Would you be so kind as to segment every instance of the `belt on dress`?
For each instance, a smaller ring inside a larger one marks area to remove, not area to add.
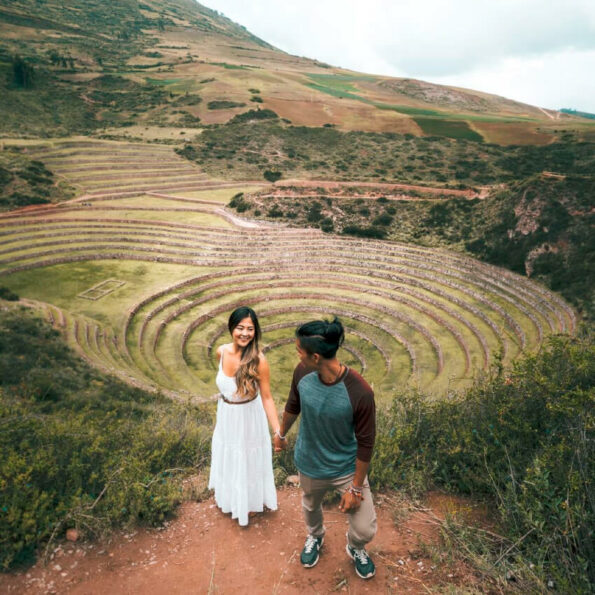
[[[228,404],[235,405],[240,405],[245,404],[251,402],[257,398],[258,398],[259,394],[257,393],[253,398],[247,399],[239,401],[235,401],[227,399],[224,395],[221,394],[220,397],[222,400]]]

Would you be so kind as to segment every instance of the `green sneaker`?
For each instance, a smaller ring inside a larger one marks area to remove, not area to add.
[[[355,570],[358,576],[363,579],[369,579],[373,577],[376,571],[375,566],[364,548],[358,549],[354,548],[347,544],[346,549],[348,555],[353,559]]]
[[[319,551],[322,546],[324,541],[324,537],[315,537],[309,534],[306,539],[304,547],[301,553],[300,560],[303,566],[309,568],[315,566],[319,560]]]

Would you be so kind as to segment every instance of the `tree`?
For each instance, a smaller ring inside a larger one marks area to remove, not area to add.
[[[15,55],[12,60],[13,82],[16,86],[23,88],[31,88],[33,85],[35,72],[32,66],[19,56]]]
[[[264,178],[270,182],[274,183],[282,177],[282,173],[278,171],[266,170],[265,170],[263,174]]]

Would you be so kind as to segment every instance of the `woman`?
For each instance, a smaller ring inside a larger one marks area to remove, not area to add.
[[[224,513],[231,513],[233,518],[237,518],[240,525],[248,525],[249,512],[262,512],[265,506],[272,510],[277,510],[277,496],[273,477],[271,443],[267,425],[267,417],[273,432],[278,433],[280,426],[276,409],[270,390],[270,373],[268,363],[259,348],[261,332],[257,316],[250,307],[239,307],[229,316],[228,327],[233,342],[217,348],[219,364],[216,383],[221,393],[217,409],[217,419],[212,441],[212,458],[209,483],[209,488],[215,490],[215,502]]]

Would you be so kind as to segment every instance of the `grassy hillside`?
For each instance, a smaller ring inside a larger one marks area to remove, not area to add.
[[[567,135],[563,141],[542,147],[481,144],[465,139],[451,139],[438,136],[423,137],[386,133],[344,132],[331,127],[312,127],[294,126],[281,119],[273,111],[247,113],[226,125],[208,129],[178,152],[199,164],[212,175],[222,175],[234,179],[260,179],[266,170],[279,171],[284,179],[296,178],[322,180],[422,182],[431,184],[478,185],[501,183],[522,178],[546,170],[568,173],[580,173],[594,166],[593,143],[577,143],[572,135]]]
[[[237,198],[230,206],[247,216],[319,228],[325,231],[433,245],[457,247],[491,263],[540,279],[592,316],[595,287],[592,197],[595,190],[593,176],[585,174],[595,169],[593,143],[564,142],[542,147],[502,147],[438,138],[429,139],[366,133],[344,133],[331,129],[313,129],[289,126],[277,121],[266,121],[256,124],[232,124],[205,132],[197,144],[188,144],[179,152],[197,162],[206,170],[214,171],[225,164],[229,176],[260,178],[275,173],[283,178],[330,179],[351,181],[353,185],[340,193],[325,187],[294,188],[289,181],[282,187]],[[356,186],[358,182],[407,182],[421,185],[417,190],[403,190],[401,197],[408,200],[387,200],[380,187],[368,198],[363,198],[367,189]],[[486,199],[431,195],[424,191],[423,184],[455,188],[494,186]]]
[[[592,121],[566,114],[544,112],[537,108],[481,92],[441,86],[410,79],[400,79],[356,73],[281,52],[222,15],[191,0],[129,0],[112,5],[95,0],[60,3],[55,0],[19,0],[0,8],[0,109],[5,116],[0,125],[0,134],[42,136],[109,130],[110,134],[124,134],[129,127],[162,126],[192,127],[223,123],[259,104],[300,125],[313,126],[333,125],[344,130],[359,130],[454,138],[509,144],[547,144],[570,128],[587,139],[595,127]]]
[[[82,535],[89,537],[106,532],[112,527],[141,523],[160,524],[182,498],[180,478],[204,466],[209,453],[211,418],[207,408],[197,409],[176,404],[167,399],[135,389],[90,367],[69,349],[56,331],[24,309],[2,307],[0,315],[0,412],[2,461],[0,465],[0,569],[32,561],[39,546],[56,537],[61,539],[68,528],[76,527]]]
[[[73,189],[63,181],[58,181],[52,173],[42,162],[32,159],[22,152],[14,149],[0,151],[0,211],[13,209],[30,205],[49,203],[67,199],[73,196]]]

